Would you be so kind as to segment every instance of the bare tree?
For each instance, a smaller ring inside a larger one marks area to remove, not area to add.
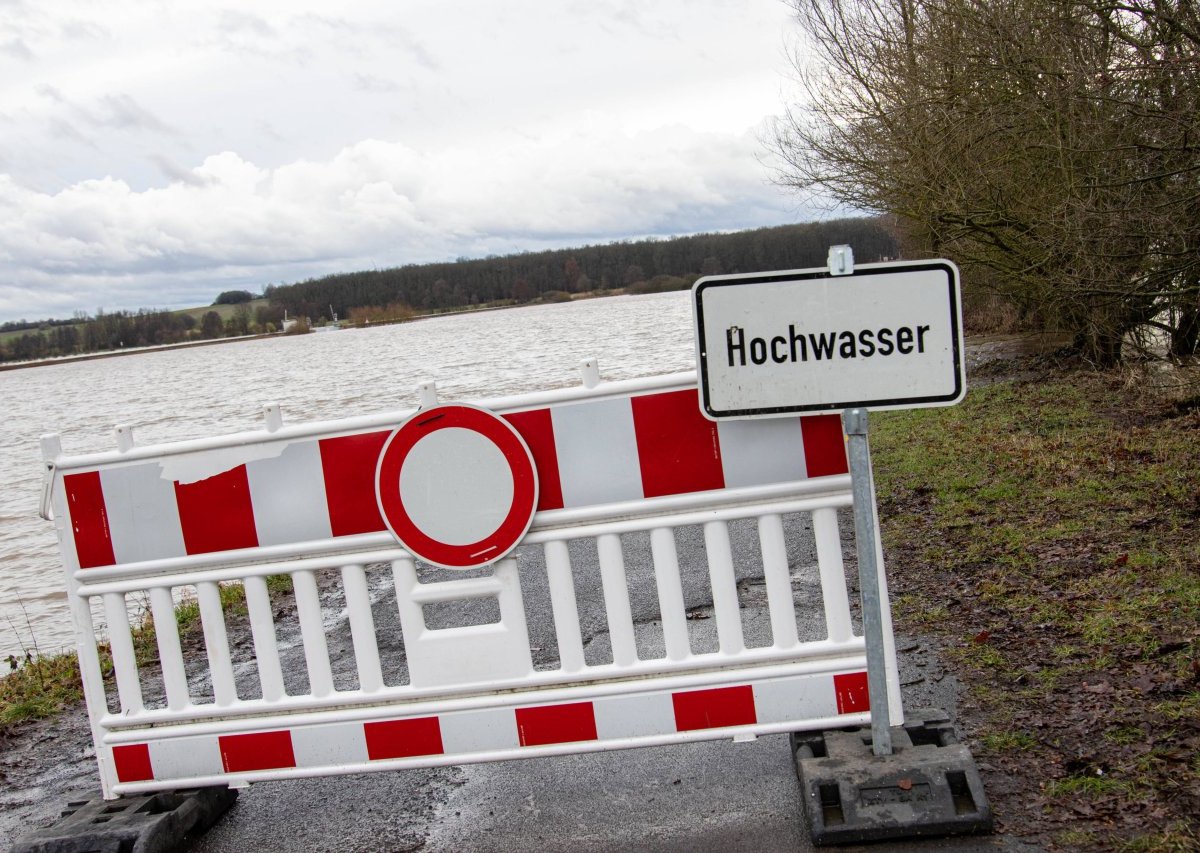
[[[950,256],[1033,318],[1072,331],[1082,355],[1103,367],[1118,363],[1131,332],[1153,326],[1168,335],[1173,356],[1194,357],[1200,322],[1200,24],[1194,0],[1089,0],[791,0],[806,39],[794,57],[803,97],[776,128],[773,144],[786,165],[781,180],[801,191],[824,193],[858,208],[894,214],[902,222],[909,252]]]

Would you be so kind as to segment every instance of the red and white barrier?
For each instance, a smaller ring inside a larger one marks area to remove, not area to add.
[[[481,402],[480,407],[505,418],[526,445],[537,472],[537,511],[519,547],[485,574],[430,580],[385,524],[376,487],[386,443],[412,412],[291,427],[269,416],[266,430],[152,447],[136,446],[125,436],[118,452],[64,457],[55,438],[42,442],[54,474],[51,493],[105,796],[166,788],[590,751],[866,723],[864,640],[852,628],[837,512],[852,505],[844,441],[837,415],[714,423],[700,415],[694,374],[685,374]],[[180,595],[196,596],[201,616],[208,678],[190,681],[172,609]],[[253,647],[250,671],[231,647],[219,588],[241,583]],[[811,537],[820,602],[797,596],[784,523]],[[499,617],[492,623],[430,628],[429,609],[476,599],[495,599]],[[751,638],[742,617],[740,579],[761,576],[769,639]],[[154,615],[159,662],[139,665],[128,615],[135,601]],[[652,577],[655,619],[634,618],[633,573]],[[106,696],[95,613],[104,614],[117,694]],[[608,648],[597,660],[583,626],[590,607],[602,616]],[[536,572],[549,595],[545,612],[531,612],[521,584]],[[400,631],[377,632],[373,604],[394,597]],[[700,587],[712,610],[700,621],[690,619],[685,592]],[[289,575],[295,600],[281,606],[265,579]],[[901,716],[893,646],[888,649],[889,707]],[[534,648],[530,635],[552,625],[555,656]],[[353,652],[353,669],[329,656],[338,634]],[[322,609],[322,587],[340,603],[336,619]],[[586,571],[571,554],[582,545],[593,557]],[[288,668],[303,669],[302,691]],[[298,643],[304,659],[287,658]]]
[[[386,527],[375,497],[375,473],[381,451],[392,431],[383,429],[137,462],[111,464],[63,477],[75,548],[83,569],[382,532]],[[657,497],[795,481],[847,473],[840,419],[834,415],[766,421],[710,421],[700,416],[695,388],[502,413],[528,444],[537,467],[540,490],[538,511],[578,508]]]

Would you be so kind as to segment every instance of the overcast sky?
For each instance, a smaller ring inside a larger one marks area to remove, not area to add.
[[[0,320],[70,316],[72,312],[208,304],[221,289],[251,289],[334,272],[569,245],[780,224],[815,218],[794,196],[774,185],[762,141],[766,124],[792,93],[786,56],[796,34],[782,0],[409,0],[332,2],[245,0],[228,6],[195,0],[0,0]]]

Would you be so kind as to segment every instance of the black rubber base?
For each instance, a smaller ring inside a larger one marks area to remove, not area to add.
[[[210,787],[126,797],[108,801],[100,799],[69,803],[60,820],[51,826],[34,832],[19,840],[12,853],[169,853],[180,850],[214,823],[236,800],[238,791],[222,787]]]
[[[870,728],[792,734],[792,747],[809,821],[812,840],[817,846],[903,838],[992,832],[992,816],[975,763],[968,749],[958,742],[949,720],[940,710],[914,713],[905,725],[892,728],[893,754],[885,756],[873,756]]]

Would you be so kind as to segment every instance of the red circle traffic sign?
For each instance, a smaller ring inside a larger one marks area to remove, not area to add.
[[[504,419],[480,407],[455,404],[432,407],[418,412],[393,432],[383,447],[376,470],[376,496],[383,519],[397,540],[418,559],[447,568],[470,568],[491,563],[507,555],[519,543],[531,525],[538,498],[537,472],[530,451],[518,432]]]

